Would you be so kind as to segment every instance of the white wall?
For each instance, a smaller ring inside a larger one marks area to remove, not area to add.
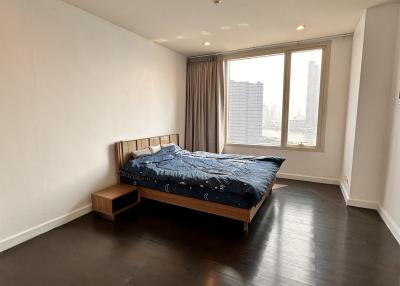
[[[0,5],[0,133],[0,251],[8,246],[28,229],[53,219],[67,219],[62,216],[73,211],[85,211],[90,209],[90,193],[116,182],[113,148],[112,144],[118,140],[138,138],[179,132],[183,138],[184,122],[186,58],[182,56],[58,0],[1,0]]]
[[[354,35],[351,74],[343,166],[343,177],[341,185],[347,204],[354,206],[377,209],[386,224],[400,243],[400,146],[400,102],[398,98],[400,91],[400,4],[392,3],[367,9],[357,27]],[[344,181],[347,176],[349,182]]]
[[[394,48],[396,32],[397,16],[397,9],[393,9],[399,5],[387,5],[374,8],[368,9],[366,14],[365,27],[363,56],[360,89],[357,118],[357,122],[353,163],[352,183],[350,191],[350,196],[354,199],[364,200],[378,203],[383,182],[383,172],[384,164],[383,160],[385,153],[388,135],[386,126],[388,122],[389,106],[391,91],[393,68]]]
[[[397,28],[398,4],[390,4],[367,9],[365,15],[365,20],[361,19],[358,26],[360,30],[359,34],[362,34],[362,27],[364,27],[364,40],[362,46],[359,41],[354,41],[353,50],[353,55],[356,54],[357,58],[353,58],[352,69],[357,74],[352,80],[350,88],[347,128],[345,143],[344,175],[351,179],[347,185],[343,183],[346,187],[351,204],[358,206],[376,208],[378,207],[385,175],[385,157],[388,144],[389,131],[387,127],[389,120],[392,92],[393,62],[395,51],[395,43]],[[357,97],[355,86],[359,85],[358,100],[351,100]],[[356,32],[356,40],[358,36]]]
[[[353,162],[353,156],[354,146],[356,127],[357,115],[358,101],[360,82],[363,48],[364,40],[365,18],[365,12],[364,12],[354,32],[353,39],[350,79],[349,86],[349,93],[347,105],[347,111],[346,126],[344,147],[343,160],[343,174],[342,179],[344,186],[344,190],[348,197],[348,187],[351,183],[351,178]]]
[[[388,128],[390,132],[389,143],[389,147],[387,148],[386,165],[385,169],[386,173],[384,177],[385,181],[384,190],[382,193],[380,205],[380,213],[400,243],[400,175],[400,99],[398,99],[400,91],[400,14],[399,14],[397,26],[397,39],[395,49],[396,53],[394,63],[393,81],[390,102],[392,114]]]
[[[280,171],[280,176],[289,178],[300,179],[330,183],[338,183],[342,173],[342,161],[344,134],[346,115],[346,109],[349,81],[352,41],[352,37],[345,37],[332,40],[329,76],[329,82],[326,109],[326,124],[324,136],[325,143],[323,152],[297,151],[255,147],[229,146],[225,146],[224,153],[231,153],[261,155],[278,155],[283,156],[287,159]]]

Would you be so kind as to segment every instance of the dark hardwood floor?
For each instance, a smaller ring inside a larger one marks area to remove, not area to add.
[[[400,247],[375,211],[346,207],[338,187],[334,186],[286,180],[279,180],[280,187],[268,198],[250,226],[248,235],[242,232],[243,226],[240,222],[149,201],[143,201],[136,208],[119,216],[114,224],[95,215],[90,214],[11,249],[0,254],[0,286],[15,285],[165,285],[342,285],[400,285]]]

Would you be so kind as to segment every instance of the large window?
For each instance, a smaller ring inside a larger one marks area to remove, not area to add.
[[[322,116],[321,112],[323,89],[323,80],[328,44],[300,49],[284,49],[268,53],[267,52],[253,56],[248,54],[244,56],[235,56],[227,59],[227,75],[228,117],[227,144],[259,145],[292,148],[320,149],[321,145]]]

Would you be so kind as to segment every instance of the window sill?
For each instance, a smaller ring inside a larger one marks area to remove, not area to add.
[[[257,145],[258,144],[241,144],[227,143],[223,146],[234,147],[254,148],[259,149],[269,149],[280,150],[297,151],[314,152],[318,152],[322,153],[323,152],[322,148],[316,147],[306,147],[288,146],[284,147],[280,146]]]

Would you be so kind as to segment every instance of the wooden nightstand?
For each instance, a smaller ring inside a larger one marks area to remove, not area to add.
[[[92,206],[93,210],[104,215],[114,221],[115,215],[120,213],[133,207],[140,202],[140,196],[138,188],[135,186],[123,184],[118,184],[102,190],[92,193],[91,197],[92,201]]]

